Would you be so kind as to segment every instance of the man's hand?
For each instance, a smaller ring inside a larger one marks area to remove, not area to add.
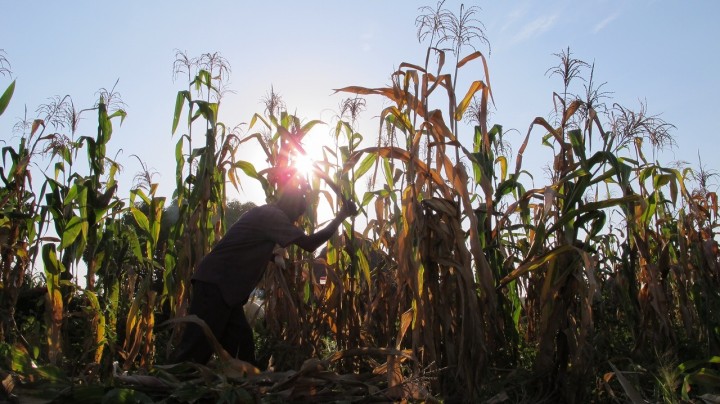
[[[276,244],[276,245],[273,251],[273,260],[275,264],[279,269],[284,270],[286,269],[285,257],[287,253],[285,249]]]
[[[355,216],[358,214],[358,210],[356,204],[353,202],[349,200],[344,200],[339,215],[343,217],[343,219],[348,217]]]
[[[354,203],[343,198],[342,205],[335,218],[322,229],[309,235],[304,235],[295,240],[293,243],[303,249],[310,252],[316,250],[320,245],[328,240],[336,233],[337,229],[342,223],[347,218],[358,214],[357,206]]]

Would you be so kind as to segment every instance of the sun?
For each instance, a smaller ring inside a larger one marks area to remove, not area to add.
[[[292,164],[299,174],[309,178],[313,177],[318,169],[324,165],[325,156],[324,158],[323,148],[330,146],[328,136],[324,136],[316,130],[311,130],[302,140],[301,144],[304,153],[300,152],[294,154],[292,158]]]
[[[307,154],[299,154],[294,157],[293,166],[297,171],[301,175],[307,178],[313,175],[315,160]]]

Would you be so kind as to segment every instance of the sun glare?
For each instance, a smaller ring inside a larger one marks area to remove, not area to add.
[[[323,147],[330,146],[329,142],[333,142],[327,135],[322,133],[322,131],[327,129],[322,125],[317,125],[319,126],[312,129],[302,140],[302,147],[305,153],[306,154],[297,153],[293,158],[293,165],[301,175],[304,175],[308,178],[313,177],[314,164],[318,164],[323,167]]]
[[[296,156],[293,164],[296,170],[302,175],[306,177],[309,177],[313,175],[313,168],[314,160],[308,155],[300,155]]]
[[[320,176],[314,167],[318,167],[322,170],[325,164],[324,159],[323,148],[331,146],[333,141],[331,137],[311,130],[303,139],[302,144],[305,154],[298,153],[293,156],[292,164],[296,169],[298,174],[312,182]],[[319,198],[317,207],[315,206],[318,223],[322,223],[333,218],[332,204],[328,204],[326,198]],[[320,189],[328,187],[324,180],[320,180],[319,183]]]

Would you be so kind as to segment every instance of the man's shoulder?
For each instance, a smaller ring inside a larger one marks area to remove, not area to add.
[[[286,216],[284,213],[277,205],[273,204],[264,204],[266,205],[257,206],[259,207],[255,208],[257,214],[264,215],[273,215],[273,216],[277,215]]]
[[[267,204],[259,206],[253,208],[244,214],[240,219],[240,221],[255,220],[288,220],[286,215],[280,208],[273,204]]]

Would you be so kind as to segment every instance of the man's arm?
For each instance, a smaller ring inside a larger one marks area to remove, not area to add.
[[[350,202],[346,202],[343,206],[337,217],[332,220],[329,224],[322,229],[310,235],[304,235],[292,242],[294,244],[307,251],[311,252],[316,250],[321,245],[332,237],[338,227],[346,218],[357,214],[357,209],[354,203]]]

